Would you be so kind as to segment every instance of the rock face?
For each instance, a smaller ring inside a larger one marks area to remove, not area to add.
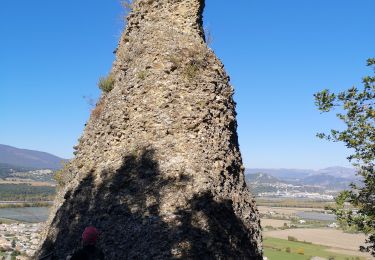
[[[102,232],[98,244],[108,259],[158,259],[181,258],[210,259],[262,259],[262,249],[260,223],[255,204],[245,184],[242,163],[236,130],[235,105],[232,98],[233,90],[221,63],[205,44],[202,23],[203,0],[139,0],[133,2],[133,9],[128,18],[128,25],[120,40],[111,74],[114,79],[114,87],[112,91],[103,94],[92,114],[76,149],[76,157],[65,168],[61,176],[61,186],[36,258],[52,253],[56,259],[64,259],[79,247],[81,234],[86,226],[93,225]]]

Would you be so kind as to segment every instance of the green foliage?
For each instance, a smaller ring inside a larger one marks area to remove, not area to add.
[[[319,201],[313,201],[301,200],[301,201],[293,199],[286,199],[278,200],[263,198],[258,198],[257,201],[257,205],[261,206],[276,207],[283,207],[304,208],[312,208],[323,209],[326,207],[331,209],[334,203],[335,202]]]
[[[198,63],[194,61],[192,61],[188,63],[184,69],[183,73],[185,77],[185,78],[190,80],[194,79],[199,71],[200,67]]]
[[[360,89],[353,87],[337,94],[331,93],[328,89],[315,94],[315,103],[320,111],[325,112],[331,111],[336,108],[340,108],[340,112],[336,114],[339,119],[343,121],[346,126],[345,130],[331,130],[330,134],[321,133],[316,136],[336,142],[342,142],[354,152],[347,158],[358,168],[358,175],[362,177],[362,184],[359,185],[351,184],[351,189],[343,192],[336,198],[336,207],[334,211],[341,225],[345,228],[354,228],[369,235],[366,246],[361,247],[361,250],[370,252],[375,256],[375,175],[374,167],[375,155],[375,76],[367,76],[362,79],[363,87]],[[367,65],[373,68],[375,73],[375,58],[367,59]],[[348,203],[353,206],[348,208]]]
[[[2,201],[43,201],[52,200],[54,196],[55,192],[55,187],[43,186],[34,186],[27,184],[0,184],[0,197]]]
[[[4,203],[0,204],[0,209],[9,208],[20,208],[37,207],[50,207],[52,203],[48,202],[38,201],[40,202],[27,202],[19,203],[21,202],[13,203],[15,202]],[[0,223],[1,225],[1,220]]]
[[[147,76],[147,71],[141,71],[137,73],[137,75],[138,79],[143,80],[145,80]]]
[[[288,241],[298,241],[298,239],[292,236],[288,236]]]
[[[112,74],[110,74],[106,77],[102,77],[99,79],[98,86],[103,92],[108,93],[113,89],[114,85],[114,78]]]
[[[63,176],[64,172],[62,168],[61,170],[58,170],[54,172],[54,179],[57,183],[60,186],[64,186]]]
[[[69,163],[66,163],[61,166],[63,166],[62,169],[58,170],[54,172],[54,180],[57,182],[58,186],[62,187],[66,185],[67,179],[68,176],[70,172],[69,169]],[[96,116],[95,114],[99,106],[98,104],[97,107],[92,111],[92,115],[95,117]]]

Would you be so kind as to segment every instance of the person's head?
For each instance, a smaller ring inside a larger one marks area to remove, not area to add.
[[[89,245],[95,245],[97,241],[99,234],[98,230],[94,227],[93,226],[89,226],[88,228],[87,226],[82,234],[82,242],[84,246]]]

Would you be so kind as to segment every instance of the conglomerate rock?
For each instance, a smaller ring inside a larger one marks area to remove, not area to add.
[[[60,174],[61,185],[39,249],[35,258],[53,253],[55,259],[64,259],[79,247],[82,230],[89,225],[97,227],[101,233],[98,245],[103,251],[107,259],[157,259],[180,258],[209,259],[262,259],[261,229],[257,209],[244,181],[244,171],[236,133],[235,104],[232,98],[233,90],[221,63],[205,43],[202,22],[203,0],[136,0],[128,17],[128,25],[120,40],[111,74],[114,80],[114,90],[103,94],[89,120],[76,148],[75,157]]]

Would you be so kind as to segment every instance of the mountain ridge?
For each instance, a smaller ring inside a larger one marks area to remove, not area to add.
[[[67,161],[67,160],[46,152],[39,151],[27,149],[18,148],[8,145],[0,144],[0,164],[7,165],[10,167],[20,168],[37,169],[51,169],[56,170],[61,168],[63,163]]]
[[[265,173],[277,178],[288,181],[293,181],[300,180],[307,177],[311,176],[328,175],[336,177],[354,180],[356,179],[356,169],[352,168],[337,166],[333,166],[317,170],[309,169],[303,169],[273,168],[245,168],[245,174]]]
[[[256,186],[263,185],[273,185],[277,184],[282,185],[294,185],[306,187],[319,187],[328,190],[340,190],[347,189],[352,182],[357,183],[361,180],[356,175],[355,169],[342,167],[329,167],[319,170],[307,170],[285,169],[246,169],[246,178],[248,185]]]

